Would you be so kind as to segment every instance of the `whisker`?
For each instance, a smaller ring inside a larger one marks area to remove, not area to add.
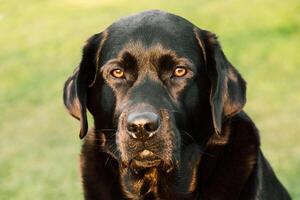
[[[204,150],[200,150],[200,153],[204,155],[207,155],[211,157],[215,157],[216,156],[212,154],[207,152]],[[194,143],[197,143],[195,139],[191,136],[192,135],[187,132],[183,130],[179,130],[188,136],[192,139]],[[188,141],[184,140],[182,141],[182,145],[187,146],[190,144]],[[205,146],[205,144],[201,144],[203,145],[199,145],[201,146]]]
[[[188,132],[184,130],[179,130],[188,136],[189,138],[193,140],[193,142],[196,142],[192,135],[188,133]]]
[[[211,157],[215,157],[216,156],[210,153],[204,152],[206,151],[201,151],[202,154],[207,155]]]
[[[107,165],[109,160],[110,160],[110,156],[108,156],[104,165],[105,167]]]

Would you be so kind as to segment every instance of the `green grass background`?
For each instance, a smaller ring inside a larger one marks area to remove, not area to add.
[[[178,14],[188,19],[198,26],[218,33],[225,52],[229,58],[248,82],[248,101],[245,109],[254,120],[261,132],[262,148],[282,182],[288,189],[294,199],[300,199],[300,128],[299,124],[300,108],[300,2],[296,0],[256,0],[248,1],[228,0],[224,1],[212,0],[159,1],[123,0],[51,0],[0,0],[0,199],[73,199],[83,199],[78,166],[78,158],[81,142],[78,137],[79,123],[68,115],[62,104],[62,90],[63,82],[80,61],[81,48],[87,38],[94,33],[99,32],[121,16],[149,9],[158,8]]]

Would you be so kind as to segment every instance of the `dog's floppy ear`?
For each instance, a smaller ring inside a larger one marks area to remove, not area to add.
[[[224,54],[215,34],[207,31],[196,28],[195,30],[196,38],[200,47],[202,51],[207,71],[208,77],[211,83],[210,101],[212,112],[213,122],[216,134],[220,134],[222,127],[222,122],[226,119],[236,114],[242,110],[246,102],[246,83],[242,77],[238,72],[228,60]]]
[[[99,58],[101,51],[103,45],[107,35],[106,32],[101,32],[103,33],[96,34],[89,38],[86,44],[83,49],[82,58],[79,67],[74,71],[73,75],[69,77],[65,83],[64,87],[63,98],[64,104],[67,109],[71,115],[80,121],[80,133],[79,135],[81,139],[85,136],[88,130],[88,125],[86,109],[87,101],[87,89],[92,86],[95,82],[99,68]]]

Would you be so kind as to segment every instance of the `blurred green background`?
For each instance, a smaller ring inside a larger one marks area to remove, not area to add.
[[[167,1],[115,0],[28,0],[24,1],[14,0],[0,0],[0,168],[0,199],[83,199],[79,173],[78,160],[81,142],[78,137],[79,123],[68,115],[62,104],[62,90],[63,84],[80,60],[82,45],[90,35],[101,31],[119,17],[148,9],[156,8],[175,13],[186,18],[201,27],[217,33],[227,56],[243,75],[248,83],[248,101],[245,109],[254,120],[261,132],[262,148],[280,179],[288,189],[294,199],[300,199],[300,128],[299,124],[300,112],[300,0],[259,0],[245,1],[231,0],[221,1],[215,0]]]

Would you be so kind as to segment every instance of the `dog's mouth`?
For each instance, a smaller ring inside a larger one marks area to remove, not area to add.
[[[144,150],[139,153],[132,159],[130,163],[130,167],[136,169],[148,168],[155,167],[159,166],[162,162],[162,159],[158,156],[152,152],[148,150]]]
[[[161,159],[147,160],[139,160],[133,159],[131,163],[131,167],[136,168],[148,168],[155,167],[159,166],[162,161]]]

